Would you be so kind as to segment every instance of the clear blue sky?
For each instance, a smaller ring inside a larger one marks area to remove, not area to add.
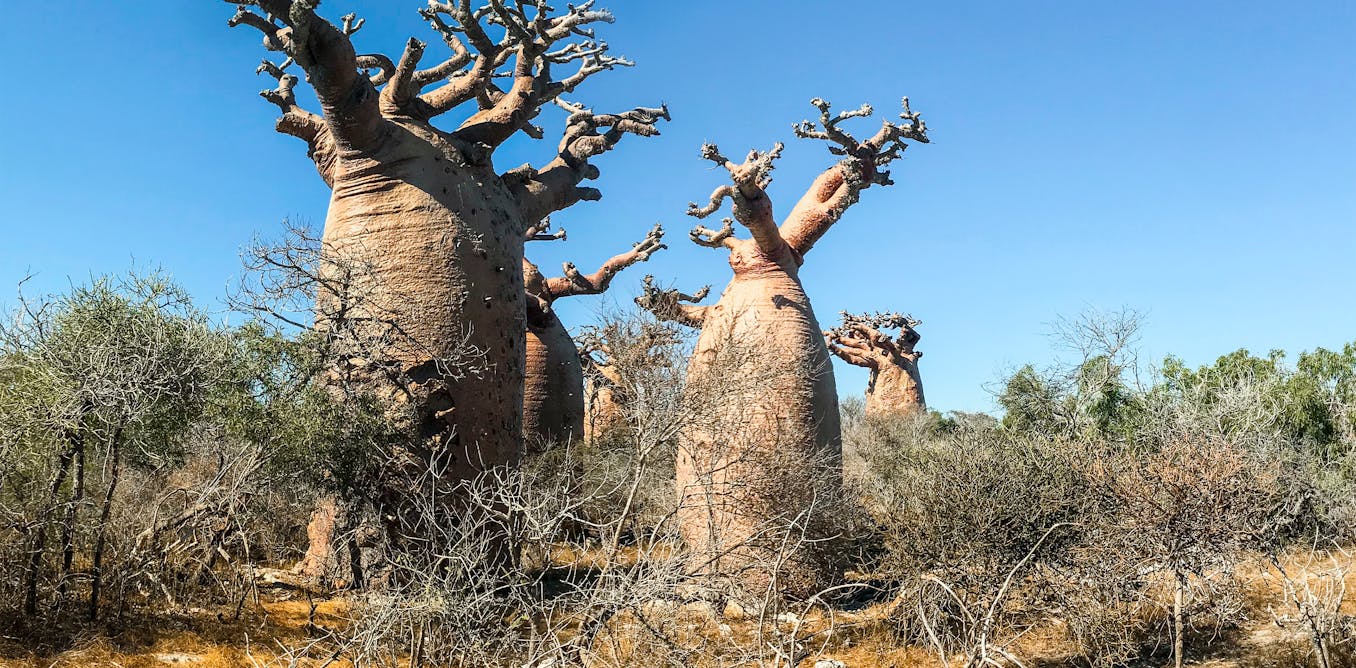
[[[823,324],[842,310],[905,310],[922,319],[923,379],[935,409],[989,410],[995,405],[984,387],[1014,365],[1051,359],[1047,322],[1087,307],[1147,310],[1146,354],[1174,353],[1198,364],[1234,349],[1334,347],[1356,336],[1356,3],[1348,2],[814,2],[789,0],[654,2],[611,0],[618,22],[601,35],[639,67],[595,78],[575,97],[603,111],[666,101],[675,116],[659,138],[630,141],[599,160],[604,201],[574,207],[556,218],[572,233],[565,244],[528,247],[548,271],[567,258],[589,267],[638,240],[655,221],[666,223],[671,249],[618,278],[611,301],[628,304],[645,272],[687,288],[727,282],[724,255],[688,243],[685,202],[705,197],[723,178],[696,158],[703,140],[718,142],[730,155],[787,140],[771,194],[783,214],[830,158],[821,146],[792,139],[789,125],[812,114],[807,100],[819,95],[844,108],[866,101],[887,112],[906,94],[931,127],[932,145],[914,147],[893,169],[898,186],[872,190],[811,253],[802,274]],[[12,286],[30,270],[43,291],[99,273],[159,263],[213,308],[238,269],[238,250],[256,234],[272,234],[285,215],[323,221],[328,195],[299,142],[271,130],[277,110],[254,95],[268,83],[252,71],[264,53],[252,29],[225,27],[233,8],[216,0],[63,3],[9,0],[0,27],[0,60],[10,68],[10,87],[0,100],[0,200],[3,204],[0,286]],[[331,18],[355,10],[368,19],[357,47],[396,55],[409,34],[440,44],[414,12],[420,0],[325,0],[321,11]],[[501,168],[545,160],[555,146],[550,143],[515,143],[498,159]],[[582,298],[560,308],[570,323],[584,322],[607,300]],[[837,382],[845,394],[863,390],[865,372],[843,366]]]

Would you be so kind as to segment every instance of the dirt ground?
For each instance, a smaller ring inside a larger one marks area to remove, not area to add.
[[[295,592],[273,592],[242,608],[237,618],[234,610],[188,609],[177,613],[125,620],[121,629],[101,633],[40,630],[38,634],[63,640],[43,645],[0,636],[0,668],[116,667],[121,668],[160,668],[166,666],[209,668],[280,666],[340,668],[353,665],[339,657],[326,656],[325,650],[309,652],[316,657],[291,662],[286,648],[295,649],[314,642],[320,648],[329,631],[347,624],[350,606],[344,599],[310,600]],[[1283,589],[1279,580],[1259,567],[1247,574],[1249,598],[1256,602],[1250,620],[1236,629],[1211,637],[1197,637],[1188,649],[1186,665],[1202,668],[1297,668],[1317,665],[1306,636],[1298,628],[1280,628],[1266,609],[1268,601],[1278,606]],[[818,659],[835,659],[850,667],[939,668],[945,664],[923,648],[898,646],[882,622],[888,603],[834,616],[841,629],[830,650],[801,665],[809,667]],[[1015,652],[1029,668],[1059,668],[1085,665],[1075,660],[1057,621],[1026,634],[1014,644]],[[712,619],[713,628],[723,628],[725,633],[745,634],[753,621],[738,618]],[[1166,645],[1153,655],[1132,665],[1138,667],[1167,665]],[[1348,590],[1356,593],[1356,559],[1348,555],[1342,558],[1348,567]],[[1356,616],[1356,596],[1349,595],[1342,611]],[[1356,668],[1356,664],[1336,663],[1334,668]],[[1354,653],[1341,653],[1337,661],[1349,660]]]

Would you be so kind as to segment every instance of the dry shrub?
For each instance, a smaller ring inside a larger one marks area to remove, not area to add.
[[[872,565],[870,577],[886,583],[897,592],[893,617],[900,640],[932,647],[939,653],[974,652],[978,656],[1002,656],[1002,640],[1039,620],[1039,590],[1030,584],[1045,565],[1060,562],[1070,546],[1077,542],[1085,516],[1086,479],[1077,472],[1080,461],[1090,455],[1077,443],[1024,438],[999,430],[992,423],[975,420],[944,421],[931,414],[901,418],[867,418],[845,436],[845,453],[850,481],[879,529],[884,548]]]

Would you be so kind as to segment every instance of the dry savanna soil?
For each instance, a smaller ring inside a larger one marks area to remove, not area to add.
[[[349,623],[354,607],[344,598],[318,599],[293,590],[260,591],[259,597],[240,607],[196,608],[126,619],[120,627],[99,631],[35,630],[36,640],[0,636],[0,666],[7,668],[65,668],[84,667],[159,668],[166,666],[209,668],[248,666],[348,667],[354,665],[343,656],[335,656],[331,639]],[[1280,628],[1273,620],[1267,606],[1281,607],[1282,587],[1278,579],[1261,567],[1248,569],[1245,587],[1250,613],[1247,623],[1214,634],[1200,633],[1188,643],[1186,665],[1201,668],[1298,668],[1317,665],[1306,636],[1296,628]],[[895,603],[884,602],[859,610],[834,612],[832,632],[821,634],[823,649],[801,665],[808,668],[818,659],[835,659],[850,667],[941,668],[944,664],[925,648],[902,646],[893,637],[887,622]],[[718,613],[708,605],[656,602],[648,613],[667,612],[689,633],[738,644],[757,641],[757,619],[731,606]],[[1029,667],[1058,668],[1081,666],[1056,620],[1027,632],[1010,645]],[[828,625],[829,615],[816,612],[803,619],[793,617],[780,625],[799,624],[800,633],[820,631]],[[1169,665],[1166,640],[1158,650],[1130,665],[1134,668]],[[641,657],[604,656],[598,665],[648,665]],[[1348,589],[1356,592],[1356,555],[1343,557],[1348,568]],[[1344,613],[1356,616],[1356,601],[1350,596],[1343,606]],[[963,663],[962,657],[953,657],[952,665]]]

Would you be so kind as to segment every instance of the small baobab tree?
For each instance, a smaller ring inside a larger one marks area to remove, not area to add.
[[[741,478],[757,475],[759,455],[796,455],[802,460],[837,462],[841,449],[837,394],[824,338],[798,274],[808,252],[869,186],[893,183],[884,167],[902,155],[909,141],[928,142],[925,125],[905,100],[901,123],[886,121],[872,137],[859,141],[839,125],[845,121],[872,115],[869,105],[834,115],[824,99],[811,100],[819,112],[818,124],[807,120],[794,126],[797,137],[827,141],[831,153],[843,158],[819,175],[779,226],[767,190],[774,164],[784,149],[780,142],[768,151],[751,151],[743,162],[729,161],[714,144],[703,145],[701,156],[728,171],[733,183],[717,187],[705,205],[690,204],[688,214],[705,220],[730,199],[733,218],[725,218],[720,230],[698,226],[689,233],[693,242],[708,248],[727,249],[734,276],[716,305],[701,307],[680,303],[679,295],[650,290],[641,298],[661,317],[671,318],[701,329],[688,374],[689,387],[702,387],[705,376],[716,371],[748,377],[774,371],[767,385],[721,399],[728,413],[717,429],[695,426],[686,432],[677,467],[677,483],[682,494],[692,496],[681,519],[685,539],[697,554],[730,552],[730,545],[743,544],[761,515],[799,515],[805,505],[787,499],[770,504],[748,488],[739,492]],[[811,568],[788,568],[786,583],[820,581]],[[736,221],[750,232],[751,239],[736,238],[734,231]],[[727,498],[718,511],[710,510],[711,498]],[[732,343],[742,350],[737,356],[721,352]],[[730,443],[740,443],[741,453],[729,452]]]
[[[898,313],[884,313],[855,315],[843,312],[841,326],[824,332],[829,351],[847,363],[869,369],[870,374],[866,393],[866,412],[868,416],[911,415],[926,410],[918,362],[923,353],[914,349],[920,337],[915,328],[922,322]],[[891,338],[884,330],[898,329],[899,336]]]
[[[571,261],[564,263],[564,276],[548,278],[529,260],[523,259],[523,272],[527,297],[526,365],[523,426],[528,445],[558,443],[583,436],[585,425],[584,372],[576,344],[552,308],[556,300],[564,297],[603,294],[619,272],[635,263],[648,260],[652,253],[664,247],[662,226],[656,225],[643,240],[634,244],[632,249],[611,258],[592,274],[582,274]],[[548,233],[544,224],[529,230],[532,239],[564,239],[562,232]]]

